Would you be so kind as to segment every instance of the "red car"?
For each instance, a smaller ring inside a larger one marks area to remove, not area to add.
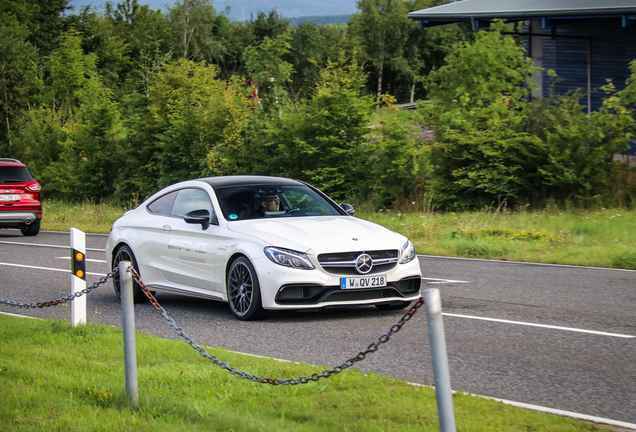
[[[15,159],[0,158],[0,228],[19,228],[24,236],[34,236],[39,233],[42,215],[42,205],[40,199],[41,186],[32,176],[26,165]]]

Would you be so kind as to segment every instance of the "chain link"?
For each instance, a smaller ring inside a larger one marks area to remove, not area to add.
[[[357,362],[364,360],[368,354],[376,352],[381,345],[389,341],[390,337],[399,331],[406,322],[410,320],[417,311],[424,303],[424,299],[420,297],[417,301],[388,332],[379,337],[377,342],[371,343],[366,350],[359,352],[356,356],[352,357],[342,364],[331,369],[327,369],[320,373],[315,373],[308,377],[302,376],[297,378],[283,379],[279,379],[265,378],[245,372],[240,371],[236,368],[230,366],[213,355],[209,354],[205,349],[201,347],[185,333],[165,311],[159,304],[148,288],[142,281],[139,274],[131,266],[130,269],[133,277],[152,304],[160,313],[177,334],[203,357],[207,358],[210,362],[227,371],[231,374],[258,383],[274,385],[292,385],[303,384],[313,381],[317,381],[322,378],[327,378],[344,370],[353,366]]]
[[[87,294],[101,285],[105,283],[110,279],[119,275],[119,269],[115,269],[90,286],[82,290],[68,296],[66,296],[56,300],[34,303],[36,302],[24,303],[6,300],[0,298],[0,304],[8,305],[9,306],[28,309],[31,308],[42,308],[57,305],[71,301],[80,296]]]

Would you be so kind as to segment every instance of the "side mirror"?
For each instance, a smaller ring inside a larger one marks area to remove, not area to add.
[[[355,211],[354,208],[351,204],[345,203],[341,203],[340,206],[346,213],[352,216],[353,216]]]
[[[195,210],[187,213],[184,217],[184,222],[191,224],[202,224],[202,230],[206,230],[210,224],[210,214],[208,210],[202,209],[200,210]]]

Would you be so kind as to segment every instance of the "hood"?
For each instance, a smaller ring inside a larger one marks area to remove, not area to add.
[[[350,216],[320,216],[316,217],[296,217],[246,220],[232,222],[228,223],[228,229],[235,232],[258,239],[270,245],[306,252],[312,250],[316,253],[358,250],[400,249],[407,240],[405,237],[377,224]]]

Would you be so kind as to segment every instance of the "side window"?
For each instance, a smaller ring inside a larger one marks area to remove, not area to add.
[[[147,206],[148,210],[153,213],[158,214],[170,215],[177,195],[178,191],[174,191],[163,196],[155,200]]]
[[[212,216],[213,211],[211,202],[207,193],[200,189],[181,189],[178,193],[170,214],[174,216],[178,216],[182,217],[190,211],[204,209],[209,211]]]

